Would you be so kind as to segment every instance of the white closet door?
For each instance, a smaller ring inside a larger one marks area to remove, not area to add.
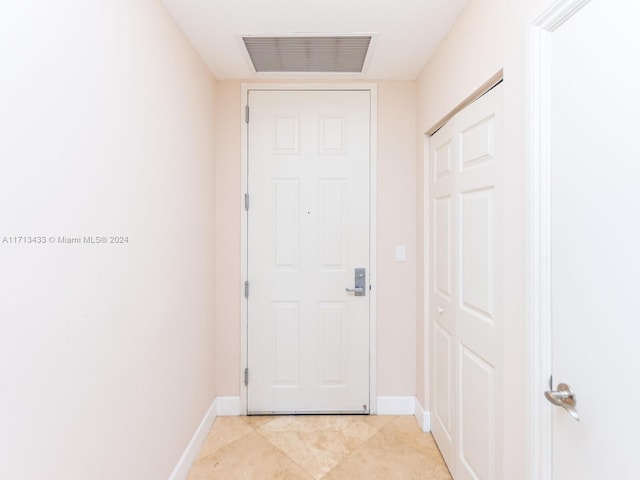
[[[500,242],[502,222],[501,194],[502,156],[502,89],[499,85],[459,113],[430,139],[431,275],[430,316],[433,326],[431,343],[433,363],[432,377],[433,434],[455,479],[486,480],[500,478],[502,426],[501,416],[503,352],[501,303],[502,299],[501,276],[503,255]]]

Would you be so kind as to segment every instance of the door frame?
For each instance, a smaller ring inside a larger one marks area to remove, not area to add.
[[[529,405],[529,479],[553,480],[552,463],[552,409],[542,393],[550,388],[550,376],[552,372],[551,264],[551,139],[550,135],[551,105],[551,74],[552,34],[591,0],[555,0],[529,25],[528,97],[529,123],[528,127],[530,143],[528,165],[529,189],[528,234],[529,294]]]
[[[248,213],[245,209],[244,195],[247,191],[248,179],[248,130],[245,118],[245,108],[248,103],[248,93],[253,90],[274,91],[370,91],[370,163],[369,186],[370,203],[369,234],[370,249],[369,268],[369,280],[371,287],[369,298],[369,383],[370,415],[377,415],[376,378],[376,347],[377,261],[377,123],[377,84],[373,83],[241,83],[241,180],[239,200],[239,208],[241,212],[241,256],[240,277],[243,283],[247,278],[248,256]],[[240,295],[241,313],[241,368],[239,373],[241,414],[246,416],[248,389],[244,382],[244,372],[248,365],[248,301],[244,296],[244,286],[242,286]]]

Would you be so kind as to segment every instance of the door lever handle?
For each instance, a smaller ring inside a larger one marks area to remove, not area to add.
[[[545,396],[548,401],[554,405],[559,406],[565,409],[576,421],[580,421],[579,415],[575,407],[577,402],[575,394],[569,385],[563,383],[559,383],[556,391],[546,391]]]
[[[346,292],[355,294],[354,296],[366,296],[366,268],[355,268],[354,275],[354,288],[345,288]]]

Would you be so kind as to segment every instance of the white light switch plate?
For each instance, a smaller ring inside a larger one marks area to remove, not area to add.
[[[406,261],[406,247],[403,245],[397,245],[395,249],[396,262],[402,262]]]

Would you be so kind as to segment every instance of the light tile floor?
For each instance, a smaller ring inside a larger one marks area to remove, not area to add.
[[[218,417],[215,422],[189,475],[188,480],[239,479],[254,480],[352,480],[361,479],[408,480],[452,480],[431,435],[421,431],[414,417],[410,416],[281,416],[275,417],[253,416],[249,417]]]

